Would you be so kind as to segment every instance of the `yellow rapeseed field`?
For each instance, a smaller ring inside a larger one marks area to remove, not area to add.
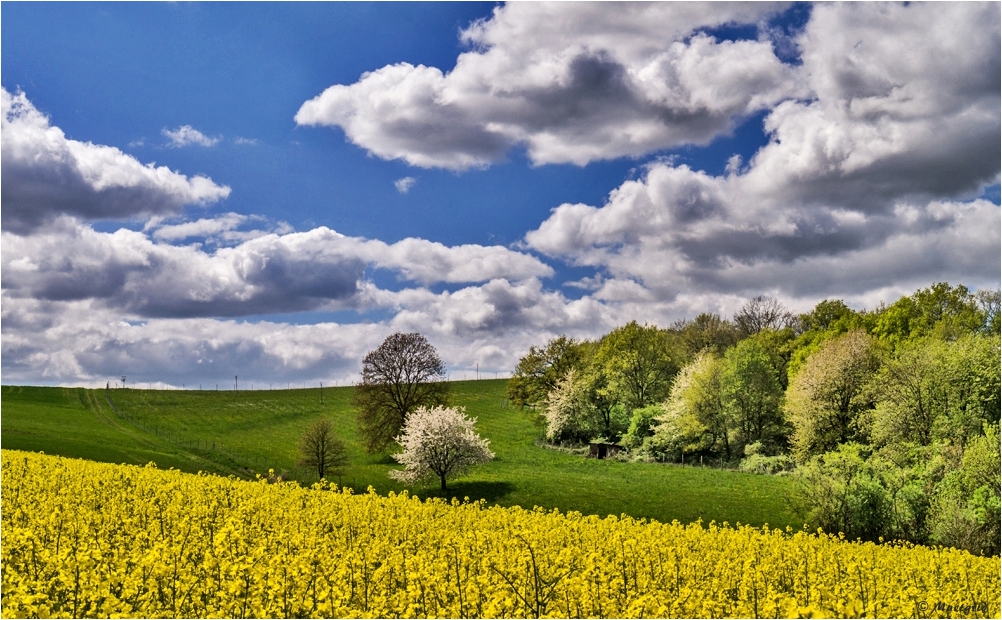
[[[950,549],[848,542],[833,536],[742,527],[665,524],[629,518],[603,518],[457,502],[421,501],[406,495],[353,495],[321,484],[307,490],[291,483],[249,482],[140,467],[112,465],[4,450],[2,460],[2,617],[122,616],[171,617],[767,617],[804,615],[974,617],[999,616],[1000,561]]]

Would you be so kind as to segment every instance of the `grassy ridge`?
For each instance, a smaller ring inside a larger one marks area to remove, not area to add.
[[[59,455],[108,462],[142,464],[152,461],[165,468],[173,467],[185,471],[196,471],[200,469],[217,473],[230,473],[225,469],[178,450],[164,440],[141,431],[116,416],[99,391],[79,388],[56,388],[13,386],[2,386],[2,431],[0,439],[3,448],[38,451]]]
[[[321,415],[331,416],[337,432],[349,445],[351,463],[341,482],[362,491],[371,484],[380,493],[403,490],[403,486],[385,476],[396,463],[388,454],[370,455],[361,450],[349,401],[351,388],[323,388],[323,403],[319,389],[248,391],[188,391],[98,390],[4,386],[2,390],[3,421],[0,443],[4,449],[33,450],[100,461],[142,464],[154,460],[160,467],[248,476],[271,469],[294,473],[297,439],[308,424]],[[477,419],[478,431],[490,440],[497,459],[450,483],[450,496],[481,498],[502,505],[539,506],[592,514],[626,514],[666,521],[690,522],[697,519],[800,527],[783,500],[789,480],[706,468],[593,460],[538,446],[532,412],[503,408],[504,380],[454,382],[451,400]],[[413,490],[423,496],[442,495],[432,486]],[[298,477],[309,482],[310,476],[298,471]]]

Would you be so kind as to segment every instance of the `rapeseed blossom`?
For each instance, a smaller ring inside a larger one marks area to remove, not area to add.
[[[407,495],[354,494],[323,482],[304,489],[293,483],[253,482],[146,467],[104,464],[21,452],[2,451],[2,616],[7,617],[783,617],[795,616],[999,617],[1000,561],[952,549],[852,542],[833,535],[714,524],[663,524],[625,516],[604,518],[536,509],[489,507],[482,502],[422,500]]]

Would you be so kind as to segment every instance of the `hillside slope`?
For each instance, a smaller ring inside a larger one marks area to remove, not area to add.
[[[380,494],[405,488],[385,475],[397,463],[387,454],[366,455],[358,441],[349,401],[351,388],[323,388],[322,399],[320,389],[240,391],[89,390],[85,389],[3,386],[0,396],[3,412],[0,444],[3,448],[36,451],[108,462],[142,464],[153,460],[161,467],[248,477],[271,470],[311,483],[310,473],[294,468],[298,435],[318,416],[331,416],[337,432],[349,445],[351,464],[339,481],[362,492],[371,484]],[[533,425],[534,413],[504,407],[504,380],[453,382],[451,401],[478,419],[477,430],[490,440],[497,459],[450,483],[449,496],[483,499],[502,505],[539,506],[599,515],[620,514],[686,523],[697,520],[801,527],[783,501],[790,480],[696,467],[594,460],[537,445],[539,430]],[[434,486],[411,489],[421,496],[441,496]]]

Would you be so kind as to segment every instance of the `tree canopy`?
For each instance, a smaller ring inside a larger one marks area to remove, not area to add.
[[[851,440],[862,439],[865,433],[861,414],[871,406],[865,388],[880,363],[873,338],[861,330],[854,330],[824,344],[818,351],[809,357],[791,382],[787,393],[786,410],[794,429],[792,441],[795,456],[802,462],[811,456],[825,452]]]
[[[686,453],[701,453],[718,449],[730,459],[732,450],[729,433],[720,398],[720,379],[721,361],[712,351],[704,351],[682,369],[675,378],[668,398],[663,403],[663,414],[656,419],[650,444],[653,451],[659,456],[667,456],[673,459]]]
[[[941,339],[953,339],[965,333],[974,333],[994,320],[990,315],[993,295],[982,295],[983,303],[963,285],[952,287],[946,283],[936,283],[909,296],[901,298],[893,304],[880,311],[873,330],[875,336],[895,346],[907,340],[934,334]]]
[[[542,402],[571,369],[582,371],[590,356],[589,343],[581,342],[565,336],[551,339],[544,347],[531,346],[529,352],[520,359],[513,375],[506,386],[507,398],[518,407]]]
[[[701,313],[691,321],[683,319],[676,322],[673,327],[678,334],[690,359],[704,350],[711,350],[718,355],[723,355],[728,348],[735,345],[741,338],[742,334],[731,322],[723,319],[719,315],[708,313]]]
[[[447,404],[449,387],[445,379],[445,366],[434,347],[420,333],[395,333],[385,339],[379,347],[365,356],[362,365],[361,382],[356,386],[352,399],[362,437],[368,452],[384,450],[400,432],[408,415],[419,407],[433,407]]]
[[[725,415],[729,423],[736,431],[736,442],[739,447],[756,442],[761,442],[771,447],[785,445],[786,429],[780,407],[784,393],[779,378],[779,370],[767,350],[757,338],[747,338],[728,350],[723,359],[720,375],[720,400]]]
[[[600,340],[593,362],[595,370],[603,375],[606,381],[605,392],[613,395],[629,409],[639,408],[663,400],[670,390],[671,382],[681,365],[679,352],[671,333],[654,325],[639,325],[635,320],[621,327],[615,329]]]
[[[631,459],[692,463],[697,456],[751,473],[793,475],[797,485],[790,502],[813,525],[872,540],[897,538],[962,547],[976,553],[998,553],[1001,512],[998,427],[1002,421],[1002,373],[999,289],[972,292],[964,286],[937,283],[873,309],[853,309],[839,299],[825,299],[796,318],[776,300],[762,296],[751,299],[728,321],[708,312],[665,328],[634,321],[613,330],[596,342],[552,341],[545,350],[533,349],[519,368],[538,368],[533,402],[545,402],[546,440],[556,443],[619,440]]]

